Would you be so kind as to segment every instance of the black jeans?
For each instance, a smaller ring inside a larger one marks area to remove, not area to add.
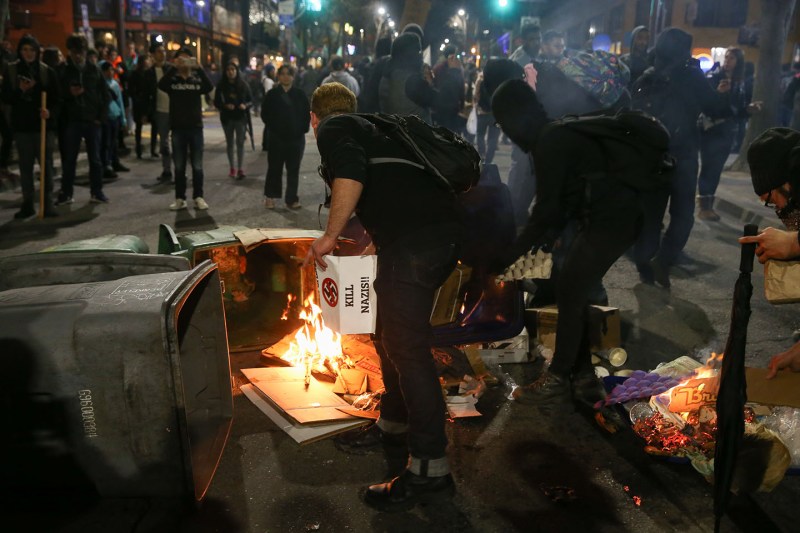
[[[556,290],[558,313],[555,350],[550,372],[565,377],[582,370],[591,371],[591,358],[588,328],[589,298],[593,288],[602,281],[603,276],[623,253],[635,243],[642,225],[643,212],[639,193],[610,180],[597,180],[590,184],[588,215],[568,249],[564,263],[561,269]]]
[[[13,131],[6,119],[5,113],[0,112],[0,136],[2,137],[2,141],[0,141],[0,168],[5,169],[10,165],[13,139]]]
[[[386,389],[381,401],[381,419],[398,424],[408,423],[409,450],[412,457],[420,459],[444,458],[447,441],[445,430],[446,408],[431,351],[432,335],[430,320],[435,292],[453,270],[459,249],[458,231],[453,228],[438,228],[418,234],[416,239],[406,238],[378,251],[378,267],[375,288],[378,299],[378,318],[375,345],[380,356],[384,384]]]
[[[298,203],[299,170],[305,147],[305,136],[290,142],[279,139],[277,135],[271,134],[269,138],[268,166],[265,184],[264,195],[270,198],[282,198],[282,180],[284,164],[287,172],[285,199],[286,204]]]

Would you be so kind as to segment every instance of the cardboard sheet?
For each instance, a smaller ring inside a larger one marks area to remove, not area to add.
[[[254,229],[250,229],[234,232],[234,236],[240,241],[247,251],[261,244],[266,240],[301,239],[302,238],[315,239],[321,236],[323,232],[319,230],[283,229],[271,229],[258,228]]]
[[[295,422],[288,416],[280,412],[260,393],[256,387],[250,384],[245,384],[240,388],[246,397],[280,428],[299,444],[308,444],[366,424],[368,420],[350,417],[350,420],[330,423],[322,425],[303,426]]]
[[[316,424],[334,421],[353,420],[350,416],[336,408],[340,407],[349,407],[348,403],[332,392],[330,387],[318,381],[312,377],[307,389],[304,384],[305,374],[303,368],[291,367],[281,367],[277,368],[261,368],[241,369],[243,373],[253,385],[283,412],[301,424]]]
[[[800,408],[800,373],[784,370],[778,373],[776,377],[770,380],[766,380],[767,368],[746,368],[747,394],[747,401],[761,404],[786,406]]]

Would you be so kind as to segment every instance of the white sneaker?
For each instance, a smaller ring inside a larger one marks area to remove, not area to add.
[[[185,209],[187,208],[187,204],[185,200],[180,198],[177,198],[171,205],[170,203],[169,209],[175,211]]]
[[[264,207],[268,209],[274,209],[275,207],[275,203],[274,199],[266,196],[264,198]]]
[[[199,210],[206,210],[210,207],[202,197],[198,197],[194,199],[194,204],[196,209]]]

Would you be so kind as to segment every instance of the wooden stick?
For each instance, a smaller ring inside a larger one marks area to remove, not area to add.
[[[40,166],[40,201],[38,217],[39,219],[43,219],[45,214],[45,182],[46,178],[45,174],[46,170],[46,120],[43,116],[41,119],[40,146],[40,156],[39,160]],[[46,109],[47,99],[47,94],[43,86],[41,94],[41,109]]]

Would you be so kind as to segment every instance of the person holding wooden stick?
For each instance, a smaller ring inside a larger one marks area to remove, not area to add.
[[[52,200],[53,180],[53,160],[52,156],[55,139],[55,125],[57,112],[60,105],[60,99],[57,74],[49,67],[40,61],[40,45],[32,35],[26,35],[20,39],[17,50],[19,59],[9,64],[3,76],[1,95],[3,101],[10,106],[11,126],[14,131],[17,142],[23,198],[22,208],[15,215],[15,219],[25,219],[37,213],[34,207],[34,161],[38,158],[41,171],[40,196],[40,218],[57,216]]]

